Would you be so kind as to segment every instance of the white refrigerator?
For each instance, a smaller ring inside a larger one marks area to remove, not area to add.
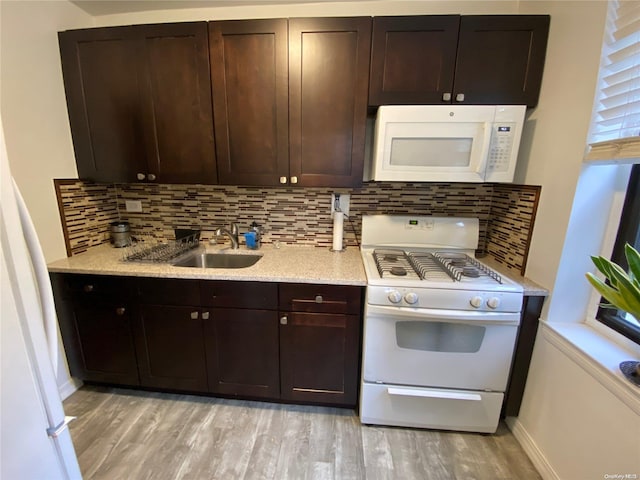
[[[82,479],[80,469],[67,425],[72,418],[65,416],[54,373],[58,356],[57,321],[45,260],[26,208],[12,178],[7,157],[3,129],[0,121],[0,228],[1,264],[0,303],[0,479],[43,480]]]

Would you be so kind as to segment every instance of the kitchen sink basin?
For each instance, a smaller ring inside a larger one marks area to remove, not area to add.
[[[241,254],[207,253],[196,252],[184,257],[173,263],[174,266],[185,267],[208,268],[227,268],[231,269],[238,268],[245,268],[253,265],[259,261],[262,255]]]

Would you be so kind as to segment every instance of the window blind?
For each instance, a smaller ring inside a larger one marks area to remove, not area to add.
[[[599,86],[590,138],[590,142],[598,143],[600,148],[592,148],[591,158],[587,155],[587,161],[603,154],[594,150],[624,157],[630,155],[637,156],[640,145],[640,1],[610,0],[603,50],[603,55],[600,71]],[[626,139],[622,142],[612,142],[613,150],[602,147],[604,141]],[[626,148],[618,148],[622,143]]]

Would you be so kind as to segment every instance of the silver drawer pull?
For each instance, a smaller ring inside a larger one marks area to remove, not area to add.
[[[116,311],[116,315],[121,316],[125,314],[126,310],[124,307],[117,307],[115,313]]]
[[[196,311],[192,312],[191,313],[191,319],[198,319],[199,315],[200,314]]]
[[[318,303],[323,303],[323,297],[321,295],[317,295],[315,298],[315,302]]]
[[[93,291],[94,290],[94,286],[90,284],[88,284],[83,287],[83,291],[88,293]]]
[[[203,312],[202,315],[202,319],[204,320],[208,320],[210,317],[210,313],[208,312]]]
[[[285,325],[289,324],[288,323],[288,317],[286,316],[284,316],[280,318],[280,324]]]

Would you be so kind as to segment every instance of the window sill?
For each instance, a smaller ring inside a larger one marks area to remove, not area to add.
[[[586,324],[579,324],[542,321],[542,333],[549,342],[558,348],[636,413],[640,415],[640,388],[629,382],[619,370],[619,365],[622,361],[633,360],[638,360],[638,355],[624,349]]]

